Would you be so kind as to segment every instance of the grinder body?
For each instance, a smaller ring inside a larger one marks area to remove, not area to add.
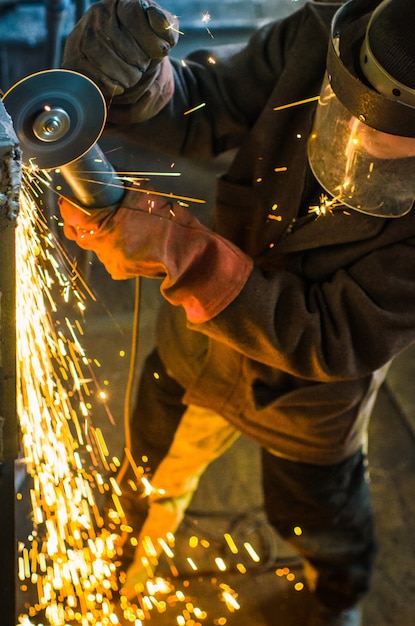
[[[98,144],[96,143],[89,149],[87,153],[75,161],[60,167],[60,171],[63,177],[71,189],[78,202],[84,206],[90,208],[101,208],[120,203],[124,195],[124,191],[122,182],[113,167],[106,158]]]
[[[39,72],[24,78],[5,93],[3,101],[7,111],[12,118],[23,156],[23,162],[26,166],[49,170],[58,169],[80,204],[89,208],[101,208],[119,203],[124,195],[123,183],[97,143],[105,125],[107,112],[104,98],[98,87],[88,78],[74,71],[56,69]]]

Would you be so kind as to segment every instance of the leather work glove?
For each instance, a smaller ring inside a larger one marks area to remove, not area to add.
[[[139,122],[148,119],[158,113],[171,98],[174,88],[173,74],[167,55],[178,39],[177,19],[167,11],[151,0],[104,0],[92,4],[76,25],[68,37],[65,46],[62,67],[86,75],[98,85],[110,104],[108,118],[117,114],[117,107],[112,111],[113,105],[135,105],[135,121]]]
[[[147,277],[162,278],[161,293],[172,305],[183,305],[190,323],[201,323],[215,317],[235,299],[243,287],[253,267],[252,259],[230,242],[204,226],[179,204],[168,199],[139,192],[127,192],[120,208],[92,209],[89,214],[68,199],[60,198],[60,207],[66,237],[77,242],[81,248],[94,251],[114,279],[125,279],[141,275]]]

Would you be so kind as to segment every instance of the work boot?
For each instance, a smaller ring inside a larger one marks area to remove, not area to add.
[[[339,612],[339,611],[316,602],[313,606],[307,626],[361,626],[361,613],[359,607],[352,607]]]

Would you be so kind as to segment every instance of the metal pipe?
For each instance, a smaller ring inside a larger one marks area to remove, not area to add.
[[[0,497],[2,504],[2,511],[0,517],[0,535],[2,543],[2,565],[0,569],[0,593],[1,623],[5,626],[16,626],[16,596],[15,591],[16,569],[16,551],[14,463],[18,455],[19,445],[17,412],[16,405],[16,337],[15,284],[15,229],[18,210],[21,179],[21,154],[11,120],[6,111],[2,102],[0,102]]]
[[[0,440],[0,462],[9,461],[17,457],[18,447],[16,407],[16,326],[15,303],[15,230],[19,204],[19,197],[21,181],[21,154],[11,120],[0,100],[0,417],[3,421]]]

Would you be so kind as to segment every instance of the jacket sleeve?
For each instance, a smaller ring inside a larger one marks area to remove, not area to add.
[[[252,359],[302,378],[321,382],[360,378],[380,368],[415,340],[415,270],[413,262],[415,251],[415,236],[389,245],[380,245],[355,261],[324,280],[313,280],[284,269],[267,275],[256,267],[239,296],[219,316],[204,324],[192,327],[219,341],[223,342]]]

